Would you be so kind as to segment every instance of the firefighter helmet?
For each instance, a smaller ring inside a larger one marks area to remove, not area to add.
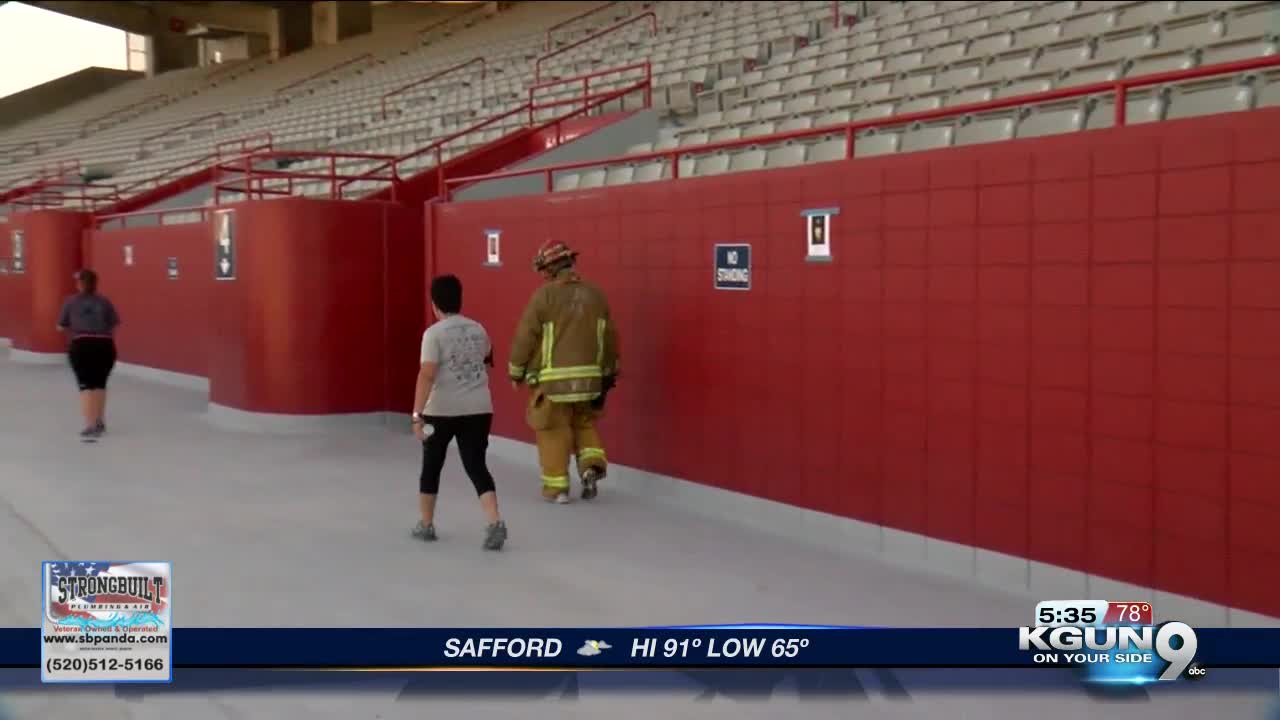
[[[532,265],[536,271],[543,273],[554,272],[572,265],[578,254],[562,242],[549,240],[539,248]]]

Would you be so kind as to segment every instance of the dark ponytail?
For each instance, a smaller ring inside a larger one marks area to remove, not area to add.
[[[77,278],[81,284],[85,294],[96,294],[98,285],[98,276],[93,270],[84,269],[78,273]]]

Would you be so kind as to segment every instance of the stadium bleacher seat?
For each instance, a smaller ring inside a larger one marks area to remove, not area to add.
[[[1277,53],[1280,43],[1280,3],[1254,0],[1132,2],[1128,1],[843,3],[844,15],[874,9],[851,26],[834,26],[831,3],[812,0],[692,1],[619,3],[556,32],[555,47],[563,50],[538,69],[549,28],[582,13],[584,4],[567,2],[521,3],[491,19],[471,13],[424,38],[413,29],[388,29],[289,57],[169,73],[125,86],[0,135],[0,187],[13,185],[60,161],[111,170],[108,182],[134,193],[149,187],[150,180],[205,159],[222,143],[269,133],[276,149],[402,155],[523,104],[537,77],[565,77],[648,61],[653,74],[653,99],[664,128],[650,143],[636,144],[631,153],[652,152],[962,106],[984,101]],[[1114,122],[1114,96],[1102,96],[857,133],[855,155],[870,156],[1106,128]],[[1136,124],[1280,104],[1280,73],[1270,72],[1143,89],[1129,93],[1127,122]],[[835,136],[763,142],[681,159],[682,178],[843,159],[844,139]],[[652,181],[672,176],[668,161],[649,160],[556,175],[555,191]],[[441,148],[445,161],[528,124],[525,113],[516,113]],[[643,75],[638,69],[597,78],[593,93],[625,88]],[[387,93],[482,55],[485,60],[386,99]],[[348,158],[336,166],[344,174],[367,172],[380,161]],[[435,166],[434,152],[403,162],[402,176]],[[294,162],[295,172],[327,173],[329,158]],[[328,181],[294,182],[295,193],[327,195]],[[381,180],[361,180],[346,197],[357,197],[386,187]],[[575,97],[579,86],[547,88],[547,101]],[[582,45],[592,34],[630,18],[637,21]],[[625,98],[605,110],[630,109],[640,101]],[[656,35],[641,15],[656,15]],[[280,179],[265,185],[283,191],[288,182]]]

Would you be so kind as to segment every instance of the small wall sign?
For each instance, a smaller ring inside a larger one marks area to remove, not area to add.
[[[132,245],[123,245],[124,265],[127,266],[134,266],[134,254]]]
[[[810,261],[829,262],[832,258],[832,241],[831,232],[833,216],[839,214],[839,208],[820,208],[807,210],[801,212],[805,226],[806,248],[806,259]]]
[[[10,266],[11,272],[15,274],[21,274],[25,272],[25,254],[24,231],[14,229],[12,233],[11,255]]]
[[[179,275],[179,270],[178,259],[175,257],[169,257],[167,263],[167,275],[169,280],[176,280]]]
[[[716,244],[714,250],[714,290],[751,290],[751,246],[747,244]]]
[[[485,264],[487,266],[501,266],[500,253],[500,249],[501,231],[496,229],[485,229],[487,258]]]
[[[234,280],[236,276],[236,264],[237,256],[236,252],[233,210],[221,210],[214,213],[215,245],[215,280]]]

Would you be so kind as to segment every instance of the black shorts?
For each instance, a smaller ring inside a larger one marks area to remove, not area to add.
[[[69,360],[80,390],[102,390],[106,388],[108,379],[116,361],[116,348],[112,338],[82,337],[71,340],[68,352]]]

